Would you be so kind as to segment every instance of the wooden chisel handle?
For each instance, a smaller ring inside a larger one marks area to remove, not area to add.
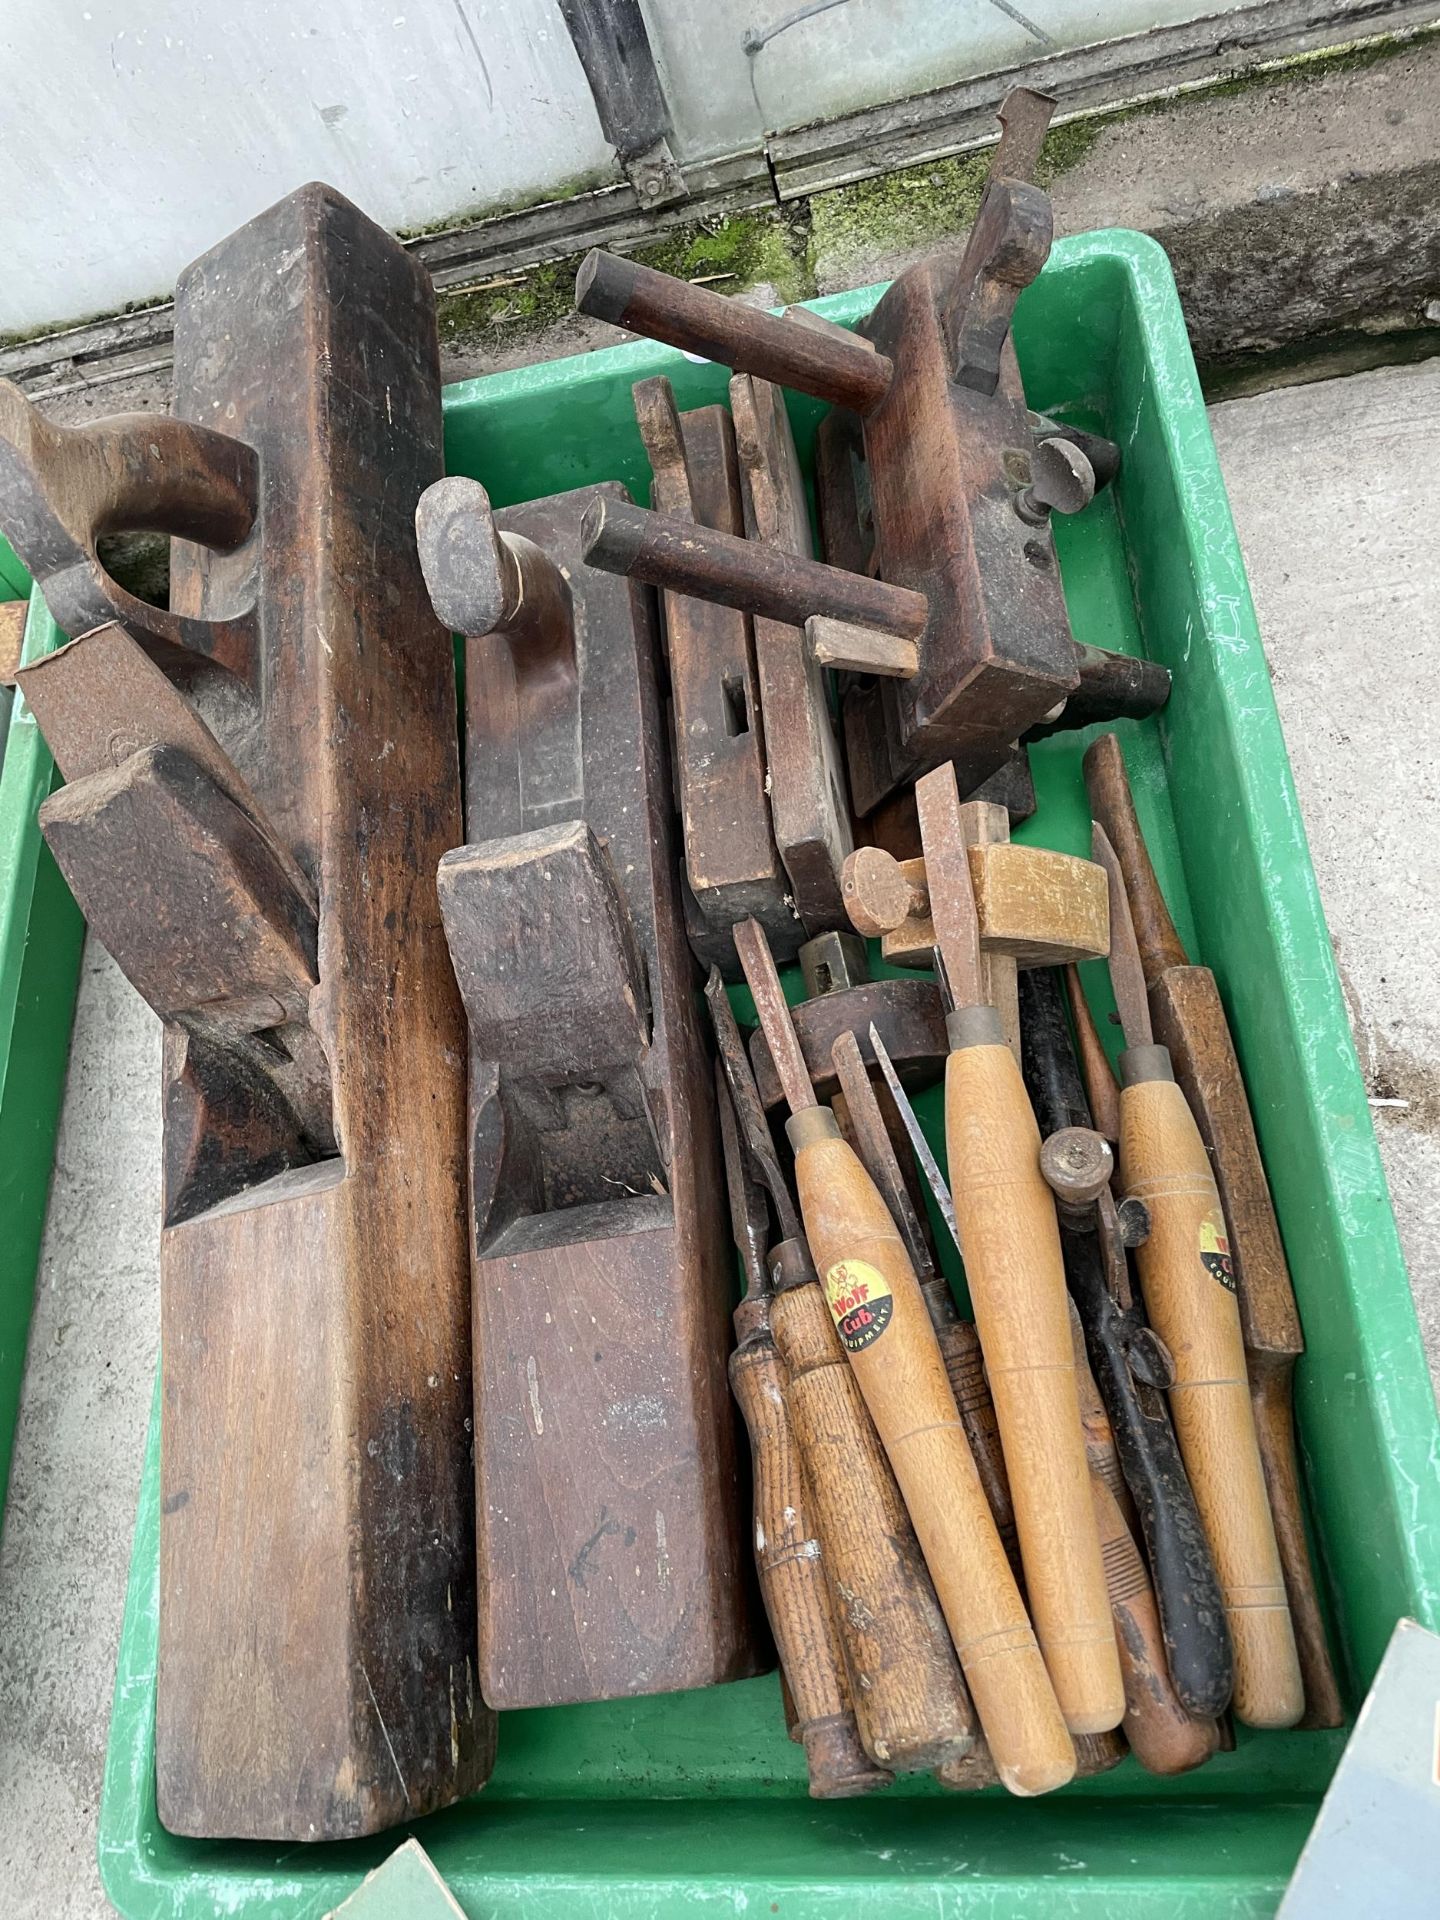
[[[811,1526],[808,1496],[785,1405],[783,1367],[770,1332],[757,1328],[734,1350],[729,1364],[731,1385],[749,1431],[753,1463],[755,1556],[764,1603],[795,1710],[794,1734],[805,1750],[811,1797],[823,1799],[855,1796],[889,1784],[893,1776],[870,1761],[861,1742],[827,1588],[819,1543]]]
[[[786,1406],[799,1453],[837,1626],[851,1681],[856,1718],[864,1748],[876,1764],[896,1771],[922,1770],[964,1754],[974,1741],[974,1721],[956,1657],[918,1542],[819,1286],[812,1280],[800,1285],[779,1284],[771,1306],[772,1328],[787,1375]]]
[[[1063,1784],[1073,1775],[1074,1751],[1052,1685],[987,1504],[914,1271],[883,1199],[826,1108],[807,1108],[786,1123],[796,1158],[796,1181],[806,1233],[836,1326],[905,1500],[1001,1779],[1012,1792],[1035,1795]]]
[[[944,1085],[950,1174],[969,1287],[1001,1435],[1032,1618],[1066,1722],[1072,1732],[1102,1732],[1120,1723],[1124,1701],[1081,1432],[1061,1249],[1053,1200],[1039,1169],[1040,1137],[1020,1072],[991,1008],[966,1008],[949,1016],[951,1046]]]
[[[1216,1565],[1235,1656],[1234,1712],[1246,1725],[1292,1727],[1303,1712],[1303,1687],[1251,1407],[1243,1344],[1223,1215],[1203,1143],[1163,1048],[1140,1045],[1121,1055],[1121,1171],[1127,1192],[1146,1203],[1152,1231],[1136,1254],[1147,1311],[1175,1364],[1170,1406],[1185,1466]]]

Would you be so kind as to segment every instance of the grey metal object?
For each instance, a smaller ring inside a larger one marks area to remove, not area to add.
[[[870,1042],[915,1153],[956,1249],[962,1253],[953,1198],[881,1037],[873,1023],[869,1030]]]
[[[1432,1920],[1437,1908],[1436,1864],[1440,1853],[1440,1637],[1410,1619],[1399,1620],[1279,1908],[1276,1920],[1330,1920],[1339,1915],[1383,1915],[1385,1920]]]
[[[643,207],[656,207],[687,198],[687,186],[671,147],[672,121],[658,74],[639,0],[559,0],[559,9],[583,67],[601,125]]]

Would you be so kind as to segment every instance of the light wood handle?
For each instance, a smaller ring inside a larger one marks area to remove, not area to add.
[[[1006,1045],[980,1044],[956,1047],[946,1069],[946,1117],[949,1166],[969,1288],[1001,1434],[1032,1618],[1061,1706],[1072,1733],[1102,1732],[1119,1724],[1125,1706],[1082,1439],[1062,1256],[1053,1200],[1041,1174],[1039,1133],[1015,1058]]]
[[[832,1615],[819,1542],[810,1523],[810,1504],[785,1404],[783,1366],[771,1335],[757,1332],[740,1345],[730,1357],[730,1380],[750,1436],[753,1466],[755,1556],[765,1607],[794,1708],[794,1733],[805,1749],[812,1798],[849,1797],[887,1785],[893,1776],[870,1761],[859,1737],[841,1645]]]
[[[771,1306],[772,1327],[787,1374],[786,1406],[803,1465],[805,1485],[847,1666],[860,1737],[873,1761],[895,1771],[920,1770],[963,1755],[974,1741],[974,1720],[953,1647],[911,1523],[817,1284],[778,1291]]]
[[[812,1139],[797,1148],[797,1187],[809,1243],[854,1373],[899,1482],[1001,1779],[1011,1792],[1035,1795],[1063,1784],[1073,1775],[1074,1753],[1053,1689],[986,1501],[916,1277],[884,1202],[851,1148],[834,1134]]]
[[[1121,1171],[1126,1190],[1150,1209],[1151,1233],[1136,1255],[1150,1323],[1171,1351],[1177,1375],[1169,1396],[1176,1434],[1218,1574],[1235,1656],[1234,1712],[1246,1725],[1277,1728],[1295,1725],[1305,1706],[1298,1658],[1252,1413],[1240,1323],[1219,1197],[1201,1139],[1183,1093],[1171,1079],[1139,1079],[1121,1092]]]

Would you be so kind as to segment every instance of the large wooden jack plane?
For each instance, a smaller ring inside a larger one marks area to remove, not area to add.
[[[430,280],[402,247],[331,189],[312,184],[250,222],[185,271],[175,293],[175,417],[130,415],[71,430],[48,424],[13,387],[0,389],[0,520],[73,643],[24,671],[20,683],[69,783],[42,807],[42,829],[95,932],[164,1023],[160,1592],[156,1757],[159,1818],[176,1833],[298,1841],[358,1836],[448,1804],[484,1784],[495,1738],[476,1674],[468,1266],[463,1209],[465,1032],[430,874],[460,830],[452,643],[430,609],[415,547],[413,501],[442,471],[438,346]],[[136,528],[173,536],[169,610],[133,599],[105,571],[103,537]]]
[[[1052,513],[1082,510],[1110,469],[1113,447],[1030,415],[1009,332],[1016,299],[1046,261],[1052,236],[1050,200],[1023,177],[1034,170],[1054,102],[1020,88],[1001,107],[1002,136],[976,219],[960,257],[942,253],[900,275],[855,336],[812,315],[771,316],[613,255],[591,253],[576,280],[581,311],[829,402],[859,427],[828,451],[827,549],[844,564],[831,567],[612,501],[596,507],[585,537],[587,562],[803,629],[812,659],[849,672],[843,721],[854,811],[866,817],[900,787],[941,762],[953,762],[962,794],[994,775],[1031,728],[1055,723],[1063,703],[1137,717],[1164,703],[1170,680],[1162,669],[1077,647],[1069,627],[1049,522]],[[846,528],[845,489],[871,518],[870,541]]]
[[[624,497],[618,485],[585,488],[493,514],[479,483],[456,477],[430,487],[417,513],[421,556],[436,612],[466,639],[467,842],[440,861],[439,892],[451,954],[470,1022],[470,1156],[482,1693],[496,1707],[541,1705],[701,1686],[755,1672],[764,1660],[727,1375],[732,1272],[711,1076],[679,894],[653,603],[645,590],[580,565],[580,527],[588,507]]]

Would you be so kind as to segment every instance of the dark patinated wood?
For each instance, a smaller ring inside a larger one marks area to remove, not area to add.
[[[456,836],[460,808],[451,644],[428,607],[411,521],[414,498],[441,470],[439,375],[432,289],[406,252],[330,188],[304,187],[182,275],[176,294],[176,413],[224,423],[260,456],[260,518],[249,543],[226,556],[177,543],[171,562],[171,605],[182,618],[218,617],[241,601],[258,560],[259,729],[245,727],[221,686],[202,709],[319,895],[318,982],[309,1015],[331,1069],[337,1158],[316,1161],[166,1231],[162,1252],[162,1522],[157,1774],[161,1818],[174,1830],[310,1838],[369,1831],[472,1792],[488,1774],[495,1736],[476,1684],[466,1247],[456,1183],[463,1168],[463,1024],[433,890],[416,884]]]
[[[185,418],[151,414],[119,415],[71,428],[52,422],[10,382],[0,382],[0,488],[6,534],[33,576],[44,583],[47,605],[61,630],[73,636],[118,619],[172,669],[194,668],[199,656],[240,677],[254,689],[256,668],[255,579],[246,581],[231,604],[196,619],[140,601],[111,578],[98,554],[101,536],[127,531],[157,531],[231,553],[246,540],[256,520],[259,478],[255,448],[236,435]]]
[[[800,624],[817,612],[911,639],[924,633],[929,610],[924,595],[755,542],[748,542],[627,504],[610,502],[598,508],[586,525],[583,555],[587,565],[733,606],[784,624]]]
[[[882,357],[836,329],[816,328],[775,317],[618,256],[596,250],[585,257],[576,279],[576,303],[581,311],[636,332],[754,372],[769,380],[863,412],[885,392],[891,370]]]
[[[161,1821],[176,1833],[303,1841],[365,1834],[471,1793],[488,1774],[494,1730],[476,1686],[467,1273],[463,1205],[463,1028],[433,891],[418,882],[458,834],[459,798],[451,647],[424,594],[411,518],[415,496],[441,472],[441,429],[434,303],[428,279],[396,242],[328,187],[308,186],[257,218],[186,271],[176,293],[176,418],[130,418],[61,434],[6,415],[5,522],[45,533],[34,562],[56,609],[77,630],[118,618],[196,703],[193,712],[113,626],[46,662],[34,690],[77,774],[46,825],[130,975],[166,1020],[164,1226],[161,1251],[162,1496],[155,1784]],[[175,534],[169,614],[128,601],[102,573],[94,540],[117,525]]]
[[[843,1033],[854,1033],[868,1064],[874,1064],[868,1036],[870,1024],[875,1023],[907,1089],[919,1092],[942,1077],[947,1050],[944,1017],[938,988],[933,981],[916,978],[864,982],[799,1003],[791,1009],[793,1023],[816,1097],[828,1101],[839,1086],[831,1054],[836,1039]],[[751,1058],[761,1098],[768,1111],[780,1106],[784,1095],[765,1034],[758,1028],[751,1042]]]
[[[1338,1727],[1345,1717],[1307,1541],[1293,1417],[1293,1371],[1305,1346],[1293,1286],[1241,1074],[1218,986],[1210,969],[1190,965],[1159,886],[1137,818],[1118,737],[1107,733],[1091,745],[1084,764],[1092,809],[1111,839],[1124,874],[1156,1040],[1165,1046],[1203,1140],[1227,1220],[1257,1435],[1305,1688],[1305,1726]]]
[[[831,717],[822,666],[798,626],[759,615],[754,622],[756,658],[765,726],[767,771],[775,838],[798,912],[809,934],[844,923],[838,872],[853,842],[846,777]],[[780,387],[740,373],[729,384],[749,539],[781,554],[809,560],[813,551],[804,484]]]
[[[1079,512],[1115,471],[1115,444],[1059,427],[1028,410],[1009,333],[1016,299],[1045,263],[1053,230],[1049,199],[1021,176],[1034,171],[1053,100],[1016,88],[1000,110],[1004,131],[967,244],[905,271],[860,326],[864,344],[824,320],[775,319],[622,260],[591,254],[576,283],[580,309],[734,367],[739,374],[795,386],[834,403],[817,445],[817,492],[828,570],[796,569],[782,582],[724,548],[688,553],[663,525],[597,527],[590,560],[800,624],[812,615],[864,624],[917,643],[914,671],[904,649],[881,648],[881,672],[854,646],[829,653],[835,666],[866,665],[845,689],[844,720],[851,798],[864,818],[915,777],[949,759],[966,793],[995,773],[1031,728],[1085,724],[1097,713],[1151,712],[1169,691],[1164,672],[1077,650],[1070,633],[1049,524],[1051,511]],[[897,588],[926,607],[918,627]],[[1079,692],[1072,714],[1054,712]]]
[[[751,617],[710,600],[667,592],[661,594],[662,625],[673,706],[674,776],[681,822],[692,946],[700,959],[718,964],[733,977],[738,971],[729,929],[749,915],[760,919],[777,951],[789,959],[805,936],[774,841],[766,771],[766,746]],[[745,532],[734,432],[727,410],[716,405],[679,415],[668,380],[657,378],[638,383],[633,391],[636,414],[653,473],[652,501],[659,511],[737,536]]]
[[[726,1373],[730,1280],[712,1086],[680,911],[652,600],[640,588],[579,566],[579,524],[594,501],[624,498],[612,485],[518,506],[470,530],[479,547],[525,540],[570,587],[546,634],[505,627],[466,641],[467,843],[441,864],[440,885],[451,949],[471,1023],[471,1159],[482,1693],[501,1708],[702,1686],[755,1671],[765,1655],[744,1528],[735,1426]],[[440,578],[427,540],[427,578]],[[458,565],[463,526],[448,547]]]

